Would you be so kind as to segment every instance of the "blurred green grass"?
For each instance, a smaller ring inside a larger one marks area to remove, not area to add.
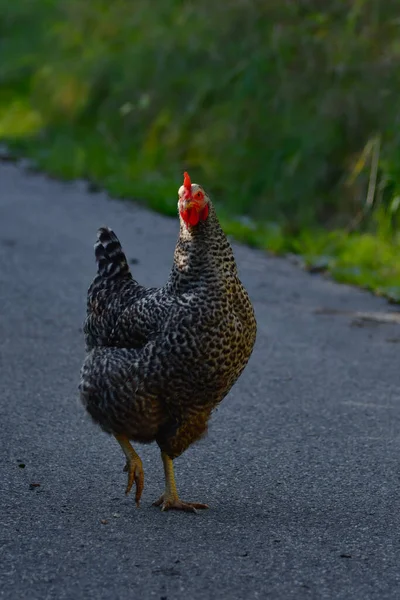
[[[46,171],[63,178],[85,177],[120,197],[144,199],[153,208],[168,214],[176,214],[176,193],[184,169],[213,192],[225,229],[238,239],[273,252],[294,252],[303,255],[307,265],[319,264],[339,280],[362,286],[400,300],[399,218],[400,204],[400,139],[398,98],[400,90],[400,7],[397,0],[334,0],[325,6],[317,0],[290,1],[230,0],[219,4],[208,0],[198,3],[169,0],[156,3],[94,0],[20,0],[12,5],[0,0],[0,135],[16,152],[30,156]]]

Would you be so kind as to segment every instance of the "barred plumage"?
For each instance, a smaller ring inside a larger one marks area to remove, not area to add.
[[[96,260],[98,264],[98,274],[100,277],[111,278],[125,275],[130,276],[129,267],[127,263],[126,257],[122,249],[120,242],[114,232],[108,228],[104,227],[99,229],[97,241],[94,246]]]
[[[172,460],[205,433],[211,412],[226,395],[245,367],[253,349],[256,333],[256,323],[251,302],[239,279],[231,247],[219,224],[213,205],[200,187],[193,183],[189,194],[187,185],[179,190],[180,233],[175,251],[172,270],[166,284],[160,288],[145,288],[134,281],[117,236],[108,228],[100,228],[95,246],[98,273],[89,289],[85,330],[87,354],[81,373],[80,393],[82,402],[91,416],[104,430],[117,436],[144,443],[156,441],[164,454]],[[196,205],[195,198],[202,198]]]

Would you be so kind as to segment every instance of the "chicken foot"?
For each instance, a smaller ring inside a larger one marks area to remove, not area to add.
[[[197,509],[205,509],[209,508],[208,505],[200,503],[192,503],[184,502],[180,499],[177,491],[174,473],[173,461],[166,453],[162,452],[162,458],[165,476],[165,491],[159,499],[152,504],[155,506],[161,506],[161,510],[165,511],[173,509],[176,510],[180,510],[197,513]]]
[[[129,494],[134,482],[136,486],[135,500],[137,508],[139,507],[140,501],[144,486],[144,474],[142,462],[140,458],[130,443],[127,437],[123,435],[114,435],[120,445],[126,457],[127,461],[123,471],[128,472],[128,481],[125,493]]]

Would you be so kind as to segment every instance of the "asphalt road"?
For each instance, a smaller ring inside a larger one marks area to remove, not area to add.
[[[125,497],[124,457],[117,443],[94,426],[78,403],[77,387],[83,354],[82,326],[87,288],[95,270],[92,246],[98,226],[106,224],[116,230],[130,259],[135,277],[144,284],[160,285],[168,275],[178,229],[177,220],[153,214],[133,204],[108,199],[105,194],[87,194],[84,182],[65,184],[31,174],[14,165],[2,163],[0,173],[0,597],[10,599],[205,599],[343,599],[398,598],[400,594],[400,533],[399,506],[400,478],[399,325],[356,320],[354,311],[395,311],[382,299],[304,272],[288,261],[235,245],[240,272],[255,305],[259,327],[257,345],[247,370],[212,419],[209,436],[176,461],[177,483],[183,499],[210,503],[210,510],[195,515],[176,512],[163,513],[150,505],[163,489],[162,466],[156,446],[137,447],[144,464],[146,483],[140,510],[135,508],[133,496]]]

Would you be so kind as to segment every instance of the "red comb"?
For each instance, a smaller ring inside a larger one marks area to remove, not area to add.
[[[186,172],[184,172],[184,180],[183,184],[186,190],[190,192],[191,192],[191,180],[189,174]]]

